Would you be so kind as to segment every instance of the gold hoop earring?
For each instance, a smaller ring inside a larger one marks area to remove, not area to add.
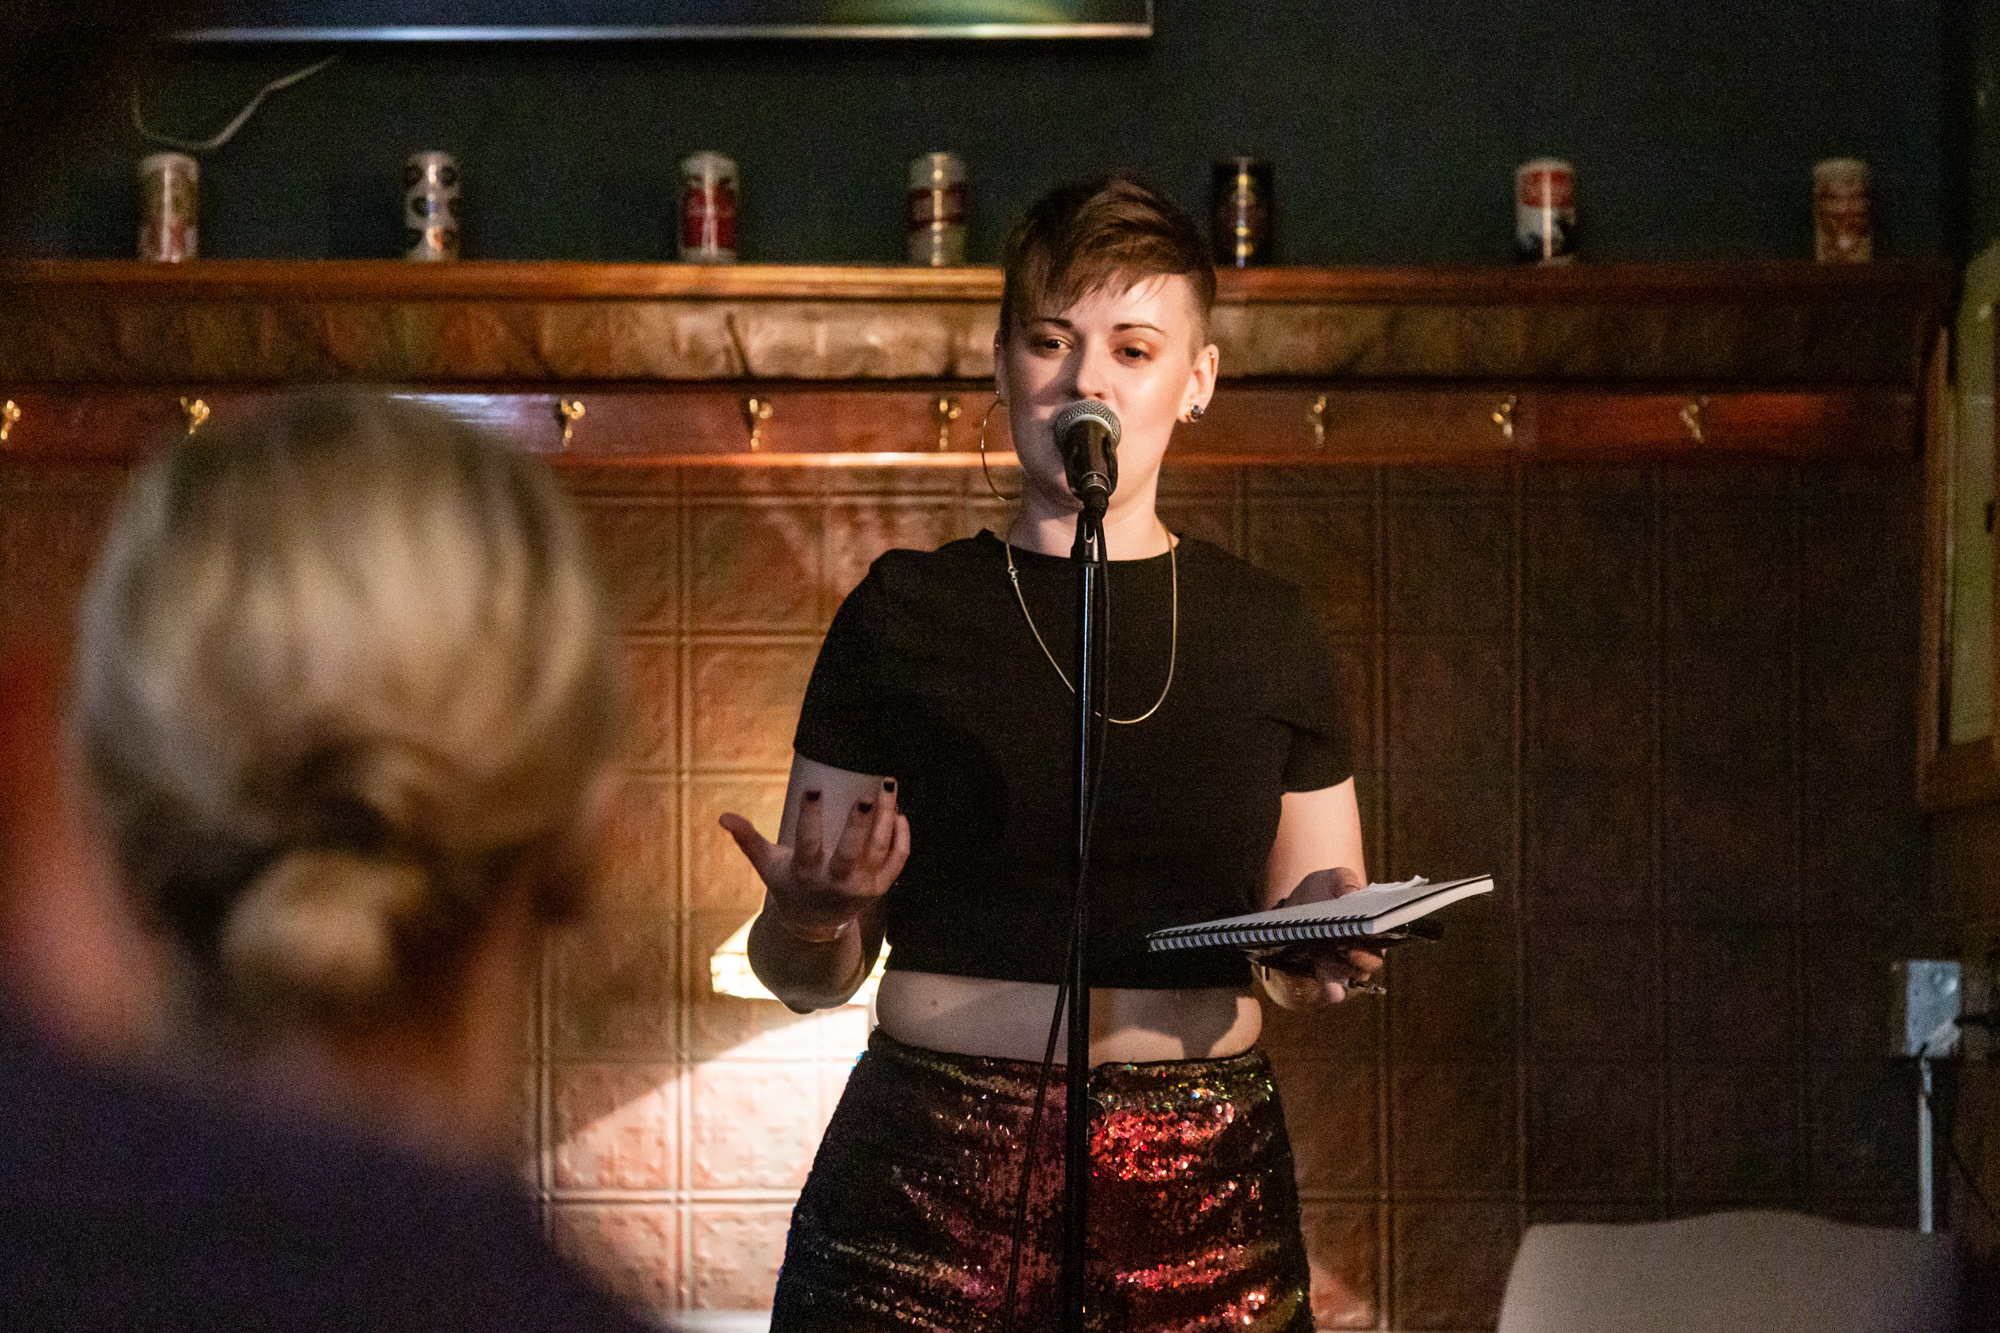
[[[1002,404],[1002,400],[997,394],[982,419],[979,431],[979,449],[983,475],[990,491],[995,498],[1005,503],[1013,503],[1019,499],[1019,494],[1012,497],[1007,496],[998,491],[990,474],[986,436],[987,428],[993,410]]]

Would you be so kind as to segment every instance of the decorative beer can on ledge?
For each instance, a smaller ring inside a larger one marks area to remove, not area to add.
[[[1273,168],[1269,161],[1248,157],[1234,157],[1214,163],[1212,182],[1212,235],[1217,264],[1226,267],[1245,267],[1270,263],[1273,201]]]
[[[959,266],[966,262],[966,168],[962,159],[949,151],[925,153],[911,162],[908,178],[909,227],[908,236],[908,257],[911,264],[935,267]]]
[[[737,233],[739,210],[738,177],[736,162],[718,153],[705,151],[689,155],[681,164],[679,257],[684,263],[731,264],[737,259]]]
[[[1572,262],[1575,258],[1574,169],[1568,161],[1543,157],[1521,164],[1515,176],[1517,258],[1523,262],[1547,264]]]
[[[1872,260],[1872,217],[1869,170],[1866,162],[1855,158],[1832,158],[1815,162],[1813,169],[1813,205],[1816,261],[1826,263],[1866,262]]]
[[[185,153],[163,152],[147,156],[139,163],[138,174],[141,193],[141,219],[137,241],[138,259],[155,262],[178,262],[198,257],[198,161]]]
[[[460,252],[459,206],[461,174],[453,156],[437,150],[414,153],[405,162],[407,260],[426,262],[457,260]]]

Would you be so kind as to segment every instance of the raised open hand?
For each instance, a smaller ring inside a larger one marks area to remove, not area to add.
[[[911,848],[908,820],[898,812],[895,780],[887,778],[853,801],[831,847],[827,845],[824,810],[827,803],[820,787],[807,788],[800,796],[790,844],[766,840],[745,818],[730,812],[719,821],[753,865],[768,891],[767,911],[786,935],[806,944],[828,944],[840,939],[852,923],[885,893],[900,872]]]

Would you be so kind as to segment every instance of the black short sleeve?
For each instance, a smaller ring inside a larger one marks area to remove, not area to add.
[[[1316,791],[1339,784],[1353,775],[1353,754],[1337,660],[1329,642],[1313,622],[1302,595],[1293,594],[1285,622],[1282,651],[1278,654],[1280,714],[1292,726],[1293,740],[1282,772],[1285,792]]]
[[[898,771],[883,680],[885,593],[879,567],[875,567],[843,602],[829,629],[810,678],[794,740],[794,750],[802,756],[830,766],[862,774],[890,774]]]

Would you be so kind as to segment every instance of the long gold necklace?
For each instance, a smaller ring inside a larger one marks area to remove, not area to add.
[[[1176,541],[1168,532],[1168,552],[1170,560],[1171,614],[1170,651],[1168,672],[1160,696],[1146,712],[1134,718],[1120,719],[1106,715],[1104,720],[1117,725],[1132,725],[1145,721],[1155,713],[1163,703],[1172,685],[1177,654],[1178,626],[1178,587]],[[1008,575],[1025,620],[1048,661],[1068,690],[1075,695],[1076,690],[1049,649],[1033,620],[1021,588],[1019,575],[1013,559],[1011,543],[1003,539]]]

